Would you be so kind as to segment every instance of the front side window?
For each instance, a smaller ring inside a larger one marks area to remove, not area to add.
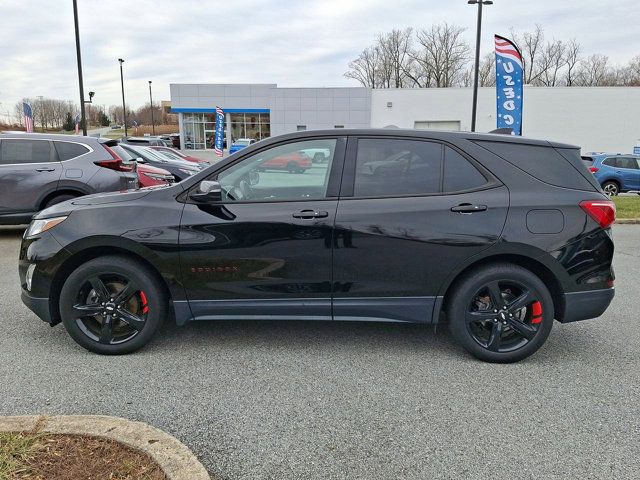
[[[264,202],[269,201],[295,201],[326,198],[330,170],[334,161],[337,139],[315,139],[276,146],[252,155],[231,166],[217,175],[217,180],[222,185],[223,201],[229,202],[242,201]],[[321,163],[313,163],[312,159],[317,152],[321,152],[326,160]]]
[[[16,164],[41,163],[50,162],[50,142],[46,140],[3,139],[0,143],[0,164]]]
[[[636,160],[636,159],[629,157],[619,157],[616,162],[618,167],[618,168],[633,169],[638,169],[638,164]]]
[[[354,192],[354,196],[380,196],[432,194],[440,192],[441,171],[443,152],[443,145],[433,142],[419,140],[391,139],[359,139],[356,162],[356,170]]]

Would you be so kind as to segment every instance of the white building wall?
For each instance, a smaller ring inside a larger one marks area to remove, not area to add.
[[[634,144],[640,139],[640,87],[524,87],[523,136],[554,140],[581,146],[584,152],[591,151],[632,152]],[[444,88],[440,89],[387,89],[373,90],[371,98],[371,127],[382,127],[393,125],[402,128],[414,128],[417,122],[460,122],[460,130],[470,130],[472,88]],[[479,89],[478,110],[476,131],[486,132],[496,128],[495,87]],[[392,103],[391,107],[386,106],[388,102]]]
[[[367,88],[277,88],[272,91],[270,110],[271,132],[273,136],[297,131],[299,125],[307,130],[312,130],[333,128],[337,125],[346,128],[369,128],[371,115],[371,90]]]

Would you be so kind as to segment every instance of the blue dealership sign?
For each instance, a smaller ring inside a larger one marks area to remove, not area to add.
[[[496,75],[497,105],[497,128],[511,128],[514,135],[522,135],[523,86],[524,80],[522,55],[513,42],[499,35],[495,35]]]
[[[224,135],[224,111],[220,107],[216,107],[215,137],[215,143],[214,150],[217,156],[223,157]]]

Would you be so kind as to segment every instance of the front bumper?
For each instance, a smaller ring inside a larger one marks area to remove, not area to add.
[[[615,293],[615,288],[601,289],[588,291],[564,293],[565,303],[565,314],[561,321],[563,323],[567,323],[594,318],[598,317],[603,314],[610,304],[614,297]]]
[[[29,292],[22,288],[21,298],[22,302],[33,312],[40,318],[44,321],[52,325],[56,324],[52,320],[50,313],[49,298],[40,298],[31,296]]]

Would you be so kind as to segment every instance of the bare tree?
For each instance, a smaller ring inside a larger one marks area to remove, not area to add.
[[[593,54],[581,60],[578,67],[575,84],[582,86],[608,86],[615,85],[615,73],[609,65],[609,57],[601,54]]]
[[[566,46],[565,57],[566,72],[565,73],[565,85],[570,86],[574,85],[576,68],[580,60],[580,56],[581,46],[575,38],[568,42]]]
[[[535,83],[545,86],[557,86],[562,77],[560,73],[562,68],[566,65],[566,45],[560,40],[553,40],[546,43],[540,52],[536,61],[536,70],[538,77]]]
[[[383,85],[388,88],[394,87],[399,88],[410,85],[411,81],[408,82],[407,74],[410,70],[410,65],[411,61],[410,52],[413,32],[411,28],[407,28],[403,30],[395,29],[388,33],[379,35],[377,39],[377,45],[380,56],[380,70]]]
[[[379,86],[378,76],[379,70],[380,57],[378,49],[376,46],[370,46],[361,52],[357,58],[349,63],[348,70],[344,75],[345,77],[354,79],[361,83],[365,87],[375,88]]]
[[[521,36],[512,30],[511,35],[514,42],[521,48],[524,62],[525,83],[533,83],[540,76],[536,70],[537,59],[544,42],[544,33],[541,25],[536,24],[534,32],[524,32]]]
[[[434,25],[429,29],[423,29],[417,32],[418,50],[414,51],[411,55],[417,64],[422,77],[429,79],[429,82],[419,86],[451,87],[462,82],[465,68],[468,62],[470,49],[468,44],[461,36],[466,29],[446,23]]]

